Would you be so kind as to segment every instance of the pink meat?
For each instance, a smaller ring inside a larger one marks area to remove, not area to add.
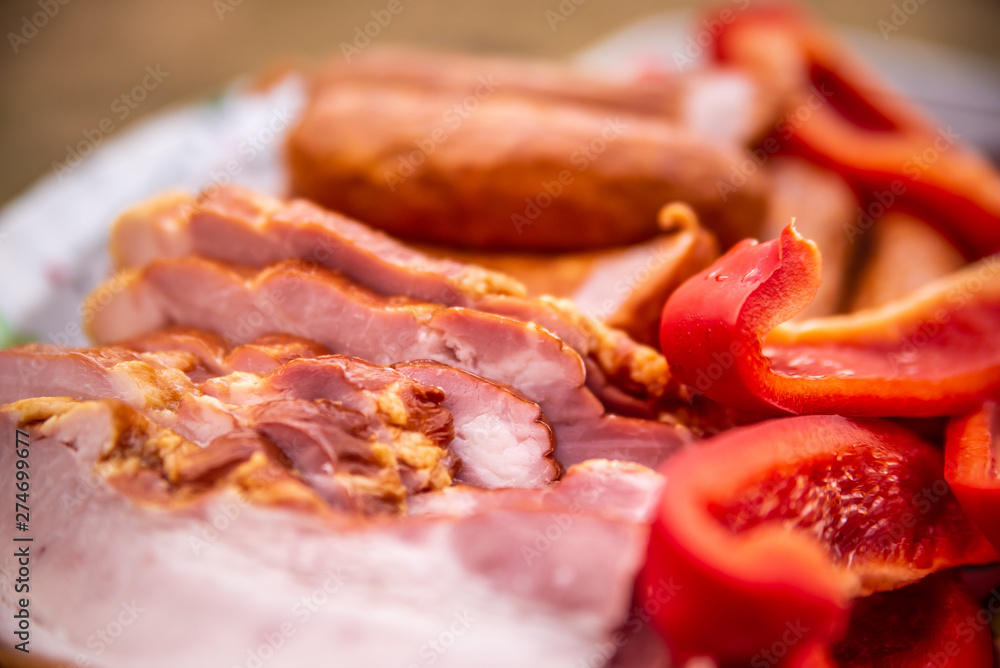
[[[171,460],[180,478],[172,489],[153,470],[115,467],[116,457],[133,457],[142,443],[121,443],[122,426],[138,419],[123,406],[89,401],[48,419],[8,405],[0,418],[0,434],[25,429],[30,440],[32,473],[31,576],[32,653],[68,663],[82,658],[106,668],[247,665],[262,659],[269,668],[323,664],[353,666],[419,665],[433,657],[437,666],[507,667],[513,665],[579,666],[618,627],[630,604],[633,579],[643,559],[648,527],[620,519],[632,511],[617,508],[613,497],[601,509],[570,516],[574,493],[520,492],[541,497],[537,504],[519,502],[444,518],[352,519],[328,509],[280,466],[260,464],[268,455],[247,446],[221,467],[199,466],[195,477],[181,454]],[[12,549],[0,554],[0,577],[10,581],[18,566]],[[93,634],[124,618],[114,642],[97,646]],[[2,614],[10,620],[15,604],[8,587],[0,593]],[[0,448],[0,468],[13,471],[14,447]],[[0,625],[0,643],[13,645],[12,624]],[[2,515],[0,531],[13,536],[13,514]],[[226,471],[211,487],[213,472]],[[266,478],[266,488],[248,484]]]
[[[454,367],[430,361],[398,363],[393,368],[422,384],[441,388],[446,396],[442,404],[454,417],[455,436],[450,447],[462,460],[462,468],[456,477],[457,481],[489,489],[503,487],[530,488],[544,486],[558,477],[561,469],[552,456],[556,444],[552,429],[545,419],[539,406],[514,390]]]
[[[142,352],[185,351],[195,355],[205,367],[217,376],[236,371],[264,374],[293,359],[315,357],[329,352],[326,348],[312,341],[278,333],[264,335],[250,342],[230,349],[223,338],[216,334],[200,330],[176,328],[157,331],[123,342],[122,347]]]
[[[110,398],[119,399],[136,408],[159,407],[165,402],[176,401],[179,396],[194,387],[185,372],[193,371],[198,365],[198,359],[183,351],[149,355],[118,347],[86,348],[66,348],[45,344],[29,344],[0,351],[0,403],[7,403],[25,398],[43,396],[59,396],[83,399]]]
[[[245,343],[267,333],[282,332],[315,341],[331,350],[383,364],[426,358],[453,365],[495,381],[512,385],[541,406],[550,420],[562,422],[603,413],[602,405],[584,386],[584,367],[579,355],[546,330],[521,322],[469,309],[445,307],[380,296],[339,275],[298,261],[281,262],[257,272],[246,272],[197,257],[151,262],[104,306],[92,304],[95,315],[90,324],[90,334],[99,344],[114,344],[173,324],[217,332],[235,344]]]
[[[426,255],[370,227],[303,200],[284,202],[233,186],[215,189],[182,207],[173,195],[141,205],[121,217],[112,233],[112,251],[120,267],[138,267],[158,258],[173,258],[195,255],[219,261],[259,268],[287,259],[299,259],[340,273],[384,296],[400,295],[446,306],[462,306],[537,323],[558,335],[564,342],[591,362],[587,383],[598,396],[617,406],[631,404],[633,410],[650,410],[641,404],[663,394],[668,378],[667,367],[660,354],[568,306],[526,296],[525,287],[509,276],[472,265]],[[623,404],[621,393],[635,395]]]
[[[645,465],[656,465],[690,437],[686,429],[658,422],[620,417],[604,418],[604,407],[584,385],[585,368],[579,355],[546,330],[517,320],[457,307],[452,308],[377,295],[337,274],[296,261],[285,261],[254,273],[195,257],[152,262],[102,309],[95,307],[90,334],[101,343],[114,343],[174,324],[216,331],[237,344],[277,330],[316,341],[331,350],[384,364],[426,359],[448,364],[511,387],[539,405],[556,432],[559,459],[568,464],[596,457],[614,457],[616,452]]]

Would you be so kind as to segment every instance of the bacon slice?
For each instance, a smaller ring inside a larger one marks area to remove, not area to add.
[[[441,441],[462,461],[462,467],[454,479],[483,487],[540,487],[557,479],[562,469],[554,459],[555,441],[552,430],[538,406],[515,391],[451,366],[425,360],[398,364],[390,369],[339,355],[291,362],[261,379],[223,377],[205,384],[205,391],[227,403],[245,405],[280,399],[332,399],[362,414],[387,413],[391,421],[432,433],[442,427],[409,423],[407,406],[417,400],[415,390],[424,393],[434,387],[442,395],[434,399],[453,416],[447,423],[447,437]],[[400,376],[417,381],[403,389]]]
[[[529,324],[468,309],[444,307],[379,296],[337,274],[294,260],[269,266],[259,272],[246,272],[197,257],[152,262],[125,282],[126,287],[114,295],[104,307],[93,304],[95,316],[90,324],[90,334],[97,343],[113,344],[175,324],[217,332],[237,345],[276,330],[315,341],[331,350],[385,364],[424,358],[450,363],[493,380],[510,384],[541,404],[549,417],[555,420],[602,412],[599,402],[584,389],[584,369],[580,357],[549,332]]]
[[[613,431],[615,425],[632,425],[626,418],[603,422],[604,407],[585,386],[585,369],[579,356],[549,332],[532,324],[464,308],[452,308],[381,297],[334,273],[294,260],[270,266],[257,273],[245,272],[198,257],[156,261],[132,277],[104,308],[96,308],[90,331],[94,339],[105,344],[123,341],[172,324],[218,331],[235,343],[243,343],[267,332],[280,331],[315,341],[333,351],[384,364],[424,359],[442,362],[513,387],[540,406],[556,431],[560,457],[574,463],[581,460],[572,454],[574,436],[562,437],[562,430],[583,425]],[[635,446],[647,455],[640,463],[655,464],[688,439],[687,430],[647,420],[634,421],[648,437]]]
[[[662,306],[669,294],[685,280],[710,264],[718,255],[718,245],[713,235],[699,225],[695,213],[686,205],[675,203],[661,209],[658,222],[664,233],[642,243],[593,251],[541,255],[528,253],[506,253],[466,251],[443,247],[429,248],[430,252],[506,273],[524,284],[530,295],[567,298],[581,314],[614,330],[625,332],[637,342],[658,347],[658,332]]]
[[[161,408],[176,404],[184,394],[195,387],[186,373],[195,371],[200,361],[192,355],[181,351],[164,354],[147,355],[119,347],[108,347],[92,349],[65,348],[47,344],[34,343],[0,351],[0,402],[5,403],[36,396],[67,397],[83,399],[112,398],[121,400],[136,408]]]
[[[143,352],[176,351],[186,351],[196,356],[203,365],[217,375],[222,375],[236,371],[254,373],[262,375],[276,369],[291,360],[321,356],[330,353],[325,347],[310,340],[281,333],[266,334],[250,342],[230,349],[225,340],[217,334],[195,329],[167,328],[122,343],[122,347]]]
[[[118,398],[189,439],[206,447],[215,439],[250,429],[257,418],[237,407],[296,399],[336,401],[361,414],[384,414],[387,422],[419,431],[425,426],[406,423],[406,406],[420,402],[425,388],[445,388],[444,400],[434,399],[453,415],[457,431],[448,448],[463,461],[457,480],[486,487],[505,486],[530,487],[543,485],[557,478],[561,469],[557,456],[569,464],[600,457],[627,458],[653,466],[673,452],[675,442],[689,438],[685,431],[659,422],[613,416],[598,416],[587,422],[591,428],[565,427],[557,454],[554,430],[537,405],[515,390],[452,367],[428,361],[398,364],[396,371],[341,355],[305,356],[287,361],[267,374],[228,364],[245,348],[267,348],[282,358],[319,350],[322,346],[300,338],[268,336],[229,350],[217,335],[189,329],[171,329],[128,340],[121,347],[60,349],[31,345],[0,351],[0,369],[11,370],[0,379],[0,394],[6,402],[40,396],[69,396],[79,399]],[[33,373],[34,382],[22,382],[18,370],[45,369],[45,373]],[[196,362],[188,351],[171,350],[171,342],[201,355]],[[382,442],[396,442],[397,436],[387,433]],[[421,382],[409,383],[408,375]]]
[[[391,369],[340,355],[293,361],[264,378],[245,372],[216,377],[197,385],[190,382],[176,384],[173,376],[165,375],[160,359],[172,360],[173,352],[131,355],[146,361],[131,360],[127,350],[70,349],[44,358],[59,363],[48,375],[49,384],[9,386],[3,392],[8,401],[57,395],[67,380],[91,373],[96,382],[76,387],[71,396],[83,399],[109,399],[115,383],[124,385],[136,375],[142,383],[116,394],[159,426],[167,427],[210,451],[218,442],[263,442],[294,462],[309,482],[327,501],[364,512],[404,511],[407,495],[450,485],[461,461],[448,448],[454,434],[451,413],[440,405],[445,395],[436,387],[423,385]],[[31,359],[31,351],[13,349],[0,351],[0,363]],[[111,363],[115,356],[126,361]]]
[[[285,259],[302,258],[340,272],[382,294],[407,296],[448,305],[471,306],[476,297],[488,294],[524,295],[523,286],[505,275],[468,264],[430,257],[371,227],[301,199],[285,202],[235,186],[226,186],[206,191],[196,198],[170,193],[142,203],[121,215],[113,227],[110,244],[113,259],[119,268],[138,267],[157,259],[197,255],[221,261],[259,267]]]
[[[423,385],[393,370],[348,357],[334,356],[293,361],[264,378],[242,371],[196,383],[180,369],[170,365],[179,359],[191,363],[190,354],[169,350],[139,354],[122,348],[53,349],[32,345],[0,351],[0,367],[44,368],[27,383],[13,374],[5,375],[0,390],[4,402],[65,395],[76,399],[119,399],[149,419],[210,450],[219,442],[263,444],[295,461],[313,487],[328,501],[367,512],[405,509],[406,495],[450,485],[460,462],[448,448],[454,434],[451,413],[440,405],[445,395],[436,387]],[[191,332],[171,333],[179,344],[210,341],[212,337]],[[148,339],[163,347],[172,335],[160,332]],[[196,377],[209,372],[201,367]]]
[[[469,264],[428,256],[364,225],[301,200],[283,202],[232,186],[206,192],[195,200],[183,200],[172,194],[140,205],[120,218],[112,232],[112,253],[120,267],[135,268],[159,258],[195,256],[258,268],[287,259],[299,259],[340,273],[384,296],[404,296],[437,304],[472,308],[536,323],[554,332],[588,361],[588,385],[609,405],[649,414],[649,402],[663,395],[669,378],[666,362],[656,351],[601,323],[599,319],[580,314],[571,304],[527,297],[524,286],[509,276]]]
[[[631,600],[632,582],[643,558],[648,527],[622,518],[633,512],[610,497],[602,510],[572,513],[575,492],[523,492],[527,500],[442,518],[417,517],[359,521],[333,511],[289,470],[263,452],[245,448],[222,467],[193,466],[189,453],[203,452],[197,445],[146,430],[139,415],[119,403],[103,402],[25,403],[4,407],[0,424],[5,433],[26,430],[32,452],[32,537],[32,651],[55,660],[70,661],[91,651],[86,641],[99,621],[119,618],[123,604],[135,613],[127,630],[101,652],[100,663],[115,668],[127,666],[232,665],[247,661],[249,654],[268,654],[267,666],[306,666],[320,655],[339,665],[407,665],[446,641],[452,648],[437,655],[440,666],[579,665],[619,624]],[[0,576],[17,577],[13,549],[0,556]],[[2,448],[0,466],[13,470],[14,448]],[[196,638],[211,625],[211,642],[177,642],[177,637]],[[0,642],[13,645],[11,626],[0,628]],[[11,599],[0,601],[5,616],[13,614]],[[585,470],[568,474],[567,481],[590,474]],[[67,492],[75,479],[80,489]]]

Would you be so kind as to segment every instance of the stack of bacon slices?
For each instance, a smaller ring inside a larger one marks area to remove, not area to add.
[[[158,197],[123,214],[110,233],[115,272],[80,308],[92,348],[29,344],[0,351],[0,429],[25,433],[31,449],[33,651],[56,660],[103,666],[665,666],[695,659],[750,666],[992,666],[995,569],[976,569],[1000,561],[1000,483],[994,443],[1000,388],[1000,270],[1000,175],[900,101],[866,95],[879,84],[827,34],[790,8],[727,9],[712,17],[714,65],[685,76],[657,73],[627,84],[596,80],[545,64],[383,52],[313,73],[309,104],[287,143],[293,199],[278,200],[232,186]],[[110,642],[93,640],[127,605],[129,625]],[[914,173],[906,161],[930,145],[937,155]],[[477,106],[450,118],[447,102],[466,98]],[[16,558],[0,556],[2,581],[17,573]],[[2,449],[0,468],[13,472],[14,448]],[[18,603],[5,587],[0,606],[11,613]]]
[[[34,537],[54,555],[37,563],[39,617],[73,591],[73,618],[59,615],[49,652],[66,653],[125,597],[162,614],[109,650],[108,665],[127,665],[154,650],[165,665],[207,662],[204,646],[148,637],[166,620],[177,634],[194,634],[212,619],[235,619],[212,644],[211,666],[239,662],[282,628],[294,606],[335,571],[338,591],[280,656],[294,666],[329,650],[348,665],[388,665],[412,659],[457,617],[473,620],[450,660],[467,662],[485,651],[511,658],[584,656],[616,627],[629,601],[661,477],[638,462],[654,466],[691,437],[686,428],[656,420],[608,413],[602,399],[649,412],[668,389],[666,366],[659,353],[576,312],[571,305],[526,296],[523,287],[505,275],[419,253],[363,225],[300,200],[284,203],[230,186],[198,197],[165,196],[124,214],[112,231],[111,250],[120,270],[83,305],[96,348],[65,348],[34,343],[0,352],[7,426],[28,432],[38,458],[34,485],[49,511],[38,511]],[[110,567],[117,573],[101,597],[86,596],[86,584]],[[508,637],[524,633],[539,640],[507,648]],[[114,564],[102,556],[115,536]]]

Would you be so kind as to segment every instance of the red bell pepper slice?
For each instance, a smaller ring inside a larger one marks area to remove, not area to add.
[[[993,646],[990,622],[992,615],[978,605],[966,587],[949,572],[931,576],[917,583],[898,590],[876,594],[858,600],[852,610],[846,636],[832,647],[814,645],[799,653],[788,663],[790,668],[993,668]]]
[[[766,81],[786,91],[788,112],[774,125],[774,131],[757,146],[757,153],[799,155],[836,170],[851,183],[863,202],[856,226],[847,233],[861,234],[889,209],[910,213],[928,221],[957,245],[971,260],[1000,250],[1000,176],[987,160],[964,145],[951,127],[939,127],[890,89],[830,34],[797,8],[780,5],[747,8],[741,11],[728,6],[708,18],[705,24],[715,27],[714,56],[721,63],[747,67],[758,72]]]
[[[807,416],[772,420],[730,430],[674,457],[660,469],[668,480],[650,536],[647,559],[638,579],[637,596],[655,612],[652,620],[679,661],[708,653],[723,662],[761,660],[763,650],[794,635],[796,647],[805,648],[841,638],[852,598],[897,587],[953,565],[990,563],[1000,556],[967,518],[944,482],[942,452],[895,424],[873,420],[857,421],[838,416]],[[677,585],[669,600],[652,602],[658,582],[668,577]]]
[[[820,254],[813,243],[802,238],[790,225],[777,239],[759,244],[746,239],[707,269],[686,282],[666,301],[661,326],[661,346],[676,379],[727,406],[773,414],[835,413],[859,416],[934,417],[971,411],[985,394],[1000,388],[1000,348],[995,344],[1000,325],[1000,257],[989,257],[882,308],[776,326],[802,309],[816,292],[820,278]]]
[[[966,587],[956,580],[952,572],[933,576],[899,590],[877,594],[858,600],[853,608],[847,635],[831,649],[834,665],[844,668],[880,667],[893,668],[914,668],[928,666],[939,668],[991,668],[993,664],[993,646],[989,615],[972,597]]]
[[[996,434],[1000,424],[1000,407],[995,400],[983,402],[981,408],[971,414],[954,418],[948,426],[945,452],[946,462],[945,471],[947,480],[965,511],[994,545],[1000,546],[1000,471],[997,459],[998,455]]]

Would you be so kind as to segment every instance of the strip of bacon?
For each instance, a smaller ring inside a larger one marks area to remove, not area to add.
[[[446,306],[473,308],[538,324],[554,332],[589,362],[588,384],[601,398],[643,413],[643,404],[663,396],[670,378],[666,364],[660,353],[577,311],[571,304],[527,297],[524,286],[507,275],[472,265],[426,255],[362,224],[302,200],[284,202],[235,187],[225,187],[204,193],[196,200],[173,194],[149,201],[124,214],[115,225],[111,239],[112,254],[121,268],[137,268],[155,259],[194,256],[258,268],[283,260],[302,259],[309,266],[326,267],[386,297],[399,295]]]
[[[136,275],[102,307],[94,303],[90,334],[100,343],[120,342],[171,325],[205,329],[222,334],[235,343],[244,343],[265,333],[279,331],[318,342],[330,350],[384,364],[426,359],[445,363],[512,387],[537,403],[556,430],[560,459],[573,463],[583,460],[573,455],[574,436],[562,433],[591,428],[604,432],[608,443],[616,437],[618,425],[634,434],[646,434],[643,441],[635,443],[640,463],[653,466],[690,438],[686,429],[654,421],[624,418],[605,419],[603,406],[584,385],[586,371],[579,355],[545,329],[517,320],[463,308],[450,308],[377,295],[337,274],[296,261],[281,262],[254,273],[193,257],[153,262]]]

